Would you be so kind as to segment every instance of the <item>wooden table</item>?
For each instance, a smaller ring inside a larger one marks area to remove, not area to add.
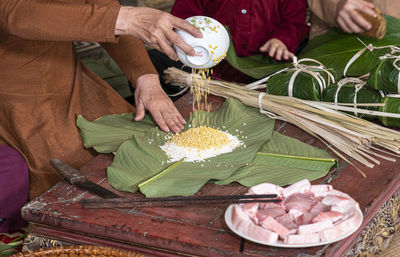
[[[78,200],[95,196],[61,181],[44,194],[26,205],[22,211],[23,218],[36,225],[25,243],[27,248],[32,247],[39,242],[41,247],[71,244],[98,244],[136,251],[152,256],[299,256],[368,256],[385,248],[396,229],[399,227],[398,216],[400,205],[400,174],[399,162],[382,161],[381,165],[371,169],[362,167],[368,178],[363,178],[354,167],[342,162],[324,178],[312,183],[330,183],[335,188],[348,194],[358,201],[364,214],[364,220],[360,229],[350,237],[331,245],[309,248],[278,248],[261,245],[244,240],[231,232],[225,223],[224,214],[227,206],[178,207],[172,208],[138,208],[129,210],[115,209],[83,209]],[[112,162],[113,155],[99,155],[81,168],[81,172],[94,182],[111,190],[106,178],[106,169]],[[320,142],[291,124],[277,122],[276,131],[297,138],[312,145],[323,147]],[[208,184],[200,190],[199,195],[244,193],[248,189],[238,184],[223,186]],[[185,96],[175,103],[184,115],[188,115],[191,107],[191,97]],[[216,109],[222,102],[222,98],[212,97]],[[115,192],[125,197],[135,197],[130,193],[122,193],[112,189]]]

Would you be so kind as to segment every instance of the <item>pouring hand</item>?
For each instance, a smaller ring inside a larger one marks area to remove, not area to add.
[[[177,54],[171,46],[171,44],[174,44],[183,50],[187,55],[195,55],[194,49],[186,43],[185,44],[184,40],[173,30],[177,28],[184,30],[196,37],[202,37],[202,33],[188,22],[165,12],[155,9],[143,7],[132,7],[122,6],[116,22],[115,35],[131,35],[140,39],[151,47],[163,52],[170,58],[174,60],[178,60]]]

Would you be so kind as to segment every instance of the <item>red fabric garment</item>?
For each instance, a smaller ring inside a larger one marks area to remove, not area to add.
[[[197,0],[176,0],[171,12],[174,15],[185,19],[191,16],[202,15],[211,17],[217,20],[224,25],[228,26],[230,31],[236,52],[240,56],[248,56],[261,53],[257,50],[271,38],[276,38],[282,41],[287,47],[293,53],[300,42],[304,40],[309,31],[309,27],[305,24],[306,16],[306,0]]]

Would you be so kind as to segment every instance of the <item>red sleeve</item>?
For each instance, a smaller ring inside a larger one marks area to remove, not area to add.
[[[71,1],[49,0],[0,0],[0,29],[24,39],[56,41],[81,41],[104,42],[115,42],[117,37],[114,37],[116,20],[119,12],[120,6],[117,0],[102,1],[98,0],[90,3]]]
[[[204,15],[204,7],[207,3],[207,0],[176,0],[172,8],[171,13],[171,14],[180,18],[185,19],[192,16],[197,16]]]
[[[300,42],[304,40],[309,32],[309,26],[306,25],[306,13],[307,9],[305,0],[280,0],[280,8],[281,22],[279,27],[275,29],[270,38],[276,38],[282,41],[287,47],[290,51],[294,53],[296,49]]]

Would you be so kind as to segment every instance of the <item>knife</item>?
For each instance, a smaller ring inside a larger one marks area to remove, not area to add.
[[[120,196],[96,184],[89,180],[77,170],[73,169],[72,167],[58,159],[52,159],[50,162],[52,166],[56,169],[58,173],[62,175],[66,181],[73,185],[77,186],[81,188],[97,195],[103,198],[119,198]]]

